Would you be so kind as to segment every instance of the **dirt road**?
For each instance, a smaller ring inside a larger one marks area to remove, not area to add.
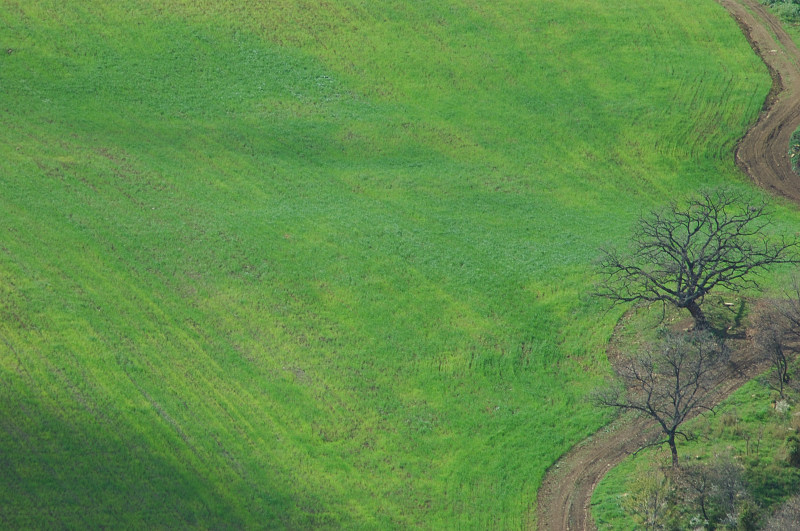
[[[789,138],[800,122],[800,51],[773,15],[756,0],[717,0],[737,21],[754,50],[760,55],[769,69],[773,80],[773,87],[759,119],[740,142],[735,154],[737,164],[756,184],[773,193],[800,202],[800,178],[791,171],[788,153]],[[549,469],[540,488],[537,503],[538,522],[540,530],[571,531],[596,529],[590,515],[590,500],[595,487],[608,470],[658,434],[647,420],[623,417],[576,446]],[[745,359],[741,359],[736,374],[732,374],[719,394],[719,401],[763,369]]]
[[[751,177],[756,184],[775,194],[800,202],[800,178],[792,172],[788,152],[789,138],[800,122],[800,51],[775,17],[756,0],[717,0],[736,19],[754,50],[760,55],[770,70],[773,80],[773,89],[757,122],[742,139],[736,152],[736,161],[740,168]]]

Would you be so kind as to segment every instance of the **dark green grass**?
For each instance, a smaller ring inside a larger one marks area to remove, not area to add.
[[[714,2],[499,2],[479,7],[466,2],[301,4],[277,2],[248,5],[132,1],[115,3],[7,2],[0,7],[0,213],[0,377],[2,381],[2,523],[7,527],[164,526],[374,527],[409,526],[517,527],[534,521],[535,492],[547,467],[565,450],[607,420],[581,400],[608,368],[602,352],[617,316],[586,296],[598,246],[623,242],[638,212],[698,186],[738,180],[730,151],[767,94],[769,78],[733,23]]]

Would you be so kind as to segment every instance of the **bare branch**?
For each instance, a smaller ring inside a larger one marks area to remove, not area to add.
[[[713,384],[718,380],[718,372],[723,369],[728,357],[728,350],[709,333],[699,331],[688,334],[667,334],[660,344],[648,348],[638,356],[629,356],[618,366],[619,385],[610,385],[593,393],[593,400],[597,405],[641,412],[650,417],[659,424],[673,455],[673,465],[677,466],[676,437],[680,436],[687,440],[692,436],[681,430],[681,425],[691,416],[700,411],[713,409],[708,397]]]
[[[641,218],[633,235],[631,253],[623,255],[615,249],[603,249],[598,271],[602,278],[594,294],[618,303],[637,301],[666,301],[680,308],[687,308],[694,318],[697,329],[705,328],[707,324],[700,305],[705,295],[720,287],[734,291],[759,287],[755,275],[775,264],[800,263],[800,242],[783,238],[773,241],[765,239],[763,231],[770,223],[767,203],[749,201],[742,195],[725,188],[711,192],[702,192],[683,206],[673,203],[666,209]]]

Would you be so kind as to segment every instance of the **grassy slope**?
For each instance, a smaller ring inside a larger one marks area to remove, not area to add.
[[[583,297],[598,243],[622,240],[638,209],[691,187],[734,178],[730,150],[766,95],[769,79],[732,22],[714,2],[634,1],[376,3],[340,0],[324,3],[271,2],[252,7],[123,1],[110,6],[55,2],[4,2],[0,8],[0,191],[0,442],[2,525],[200,524],[339,525],[518,525],[527,520],[541,475],[557,456],[604,421],[580,399],[606,367],[602,351],[615,317]]]

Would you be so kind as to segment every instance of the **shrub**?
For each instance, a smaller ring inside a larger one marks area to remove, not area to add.
[[[800,164],[800,128],[794,132],[790,138],[789,147],[789,153],[791,160],[792,168],[794,172],[800,174],[800,169],[798,169],[798,164]]]
[[[800,22],[800,0],[761,0],[762,4],[770,6],[778,16],[788,22],[793,23]]]
[[[800,467],[800,438],[797,434],[792,434],[787,437],[786,443],[788,454],[788,463],[792,466],[797,468]]]

